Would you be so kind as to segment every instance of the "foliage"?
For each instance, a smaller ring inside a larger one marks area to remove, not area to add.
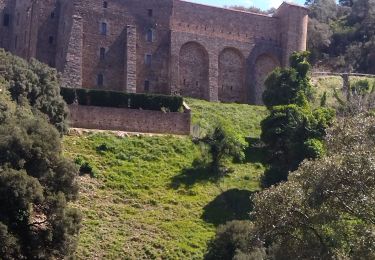
[[[293,171],[297,169],[300,163],[306,158],[315,158],[325,153],[321,141],[325,134],[325,130],[330,124],[334,116],[333,110],[325,108],[320,108],[313,110],[308,106],[301,107],[296,105],[287,105],[285,106],[277,106],[272,108],[271,113],[261,124],[262,130],[261,139],[266,144],[269,155],[270,168],[266,171],[262,181],[263,187],[268,187],[281,181],[286,181],[289,171]]]
[[[336,90],[334,96],[338,102],[337,111],[338,115],[343,116],[352,116],[364,113],[372,112],[375,108],[375,81],[371,82],[370,80],[366,79],[361,79],[354,82],[350,83],[349,89],[344,90],[345,97],[340,96]]]
[[[309,52],[302,52],[300,53],[294,52],[290,58],[290,68],[278,68],[274,70],[266,80],[265,83],[266,88],[263,94],[263,101],[267,108],[274,106],[292,104],[297,103],[302,106],[305,101],[304,97],[309,99],[312,96],[310,80],[307,74],[310,68],[310,66],[307,60],[309,56]]]
[[[67,156],[74,159],[80,157],[96,170],[95,179],[85,175],[79,178],[80,190],[80,198],[74,205],[82,211],[83,219],[76,257],[82,259],[203,259],[208,241],[214,236],[217,222],[223,223],[227,220],[242,218],[245,213],[242,206],[236,204],[239,200],[249,202],[249,193],[259,189],[259,177],[263,171],[263,166],[257,161],[247,160],[240,164],[228,161],[226,165],[234,170],[232,174],[224,176],[218,181],[213,182],[207,177],[210,173],[195,170],[189,171],[194,160],[201,155],[200,148],[193,144],[190,137],[172,136],[126,136],[120,137],[106,133],[91,134],[74,135],[64,136],[64,149]],[[266,114],[266,108],[239,104],[221,104],[188,98],[187,101],[192,110],[193,123],[201,126],[201,129],[209,129],[216,124],[216,120],[225,120],[243,140],[249,133],[255,138],[259,138],[261,120]],[[216,222],[211,219],[216,217],[221,220]]]
[[[327,145],[327,156],[316,160],[304,162],[297,171],[291,174],[288,181],[278,186],[273,187],[255,195],[252,216],[255,220],[253,230],[248,234],[255,234],[254,239],[262,243],[256,247],[266,247],[272,251],[273,257],[285,259],[373,259],[375,250],[374,226],[375,222],[375,203],[374,148],[375,142],[374,133],[375,117],[359,115],[353,118],[344,118],[328,132],[326,139]],[[253,244],[248,248],[257,245]]]
[[[67,103],[72,104],[77,96],[78,105],[88,105],[106,107],[120,107],[134,109],[156,110],[159,111],[166,109],[171,112],[177,112],[182,108],[183,102],[183,98],[179,96],[171,96],[151,94],[140,94],[119,92],[113,91],[89,89],[82,89],[62,88],[61,93]]]
[[[219,226],[216,232],[216,236],[210,242],[208,246],[208,252],[205,257],[206,260],[219,260],[236,259],[236,256],[249,252],[249,247],[252,243],[252,238],[251,234],[254,228],[252,222],[248,220],[241,221],[231,221],[224,225]]]
[[[309,8],[310,23],[308,33],[309,33],[308,42],[309,49],[313,54],[313,60],[314,65],[326,67],[333,70],[348,71],[352,71],[375,74],[375,65],[374,61],[375,53],[374,49],[375,43],[375,4],[374,0],[341,1],[337,4],[332,0],[316,0],[314,1],[307,1]]]
[[[230,169],[225,168],[224,161],[228,158],[232,158],[238,161],[243,160],[244,156],[244,150],[245,144],[240,142],[241,140],[236,134],[230,126],[222,123],[214,127],[203,137],[196,140],[195,141],[203,145],[204,145],[204,150],[208,152],[211,157],[210,165],[213,172],[219,175],[223,175],[227,173]]]
[[[309,103],[307,97],[312,94],[310,80],[308,74],[310,66],[307,60],[309,54],[306,51],[301,53],[293,53],[290,59],[291,68],[287,69],[276,69],[266,80],[266,89],[263,95],[264,102],[271,114],[261,122],[261,126],[262,130],[261,139],[265,143],[269,156],[268,162],[270,166],[266,171],[262,180],[263,187],[268,187],[283,181],[287,180],[288,173],[297,169],[298,165],[306,158],[316,158],[324,154],[324,148],[321,141],[325,134],[325,130],[330,124],[334,118],[334,114],[333,110],[323,107],[314,109]]]
[[[61,152],[60,135],[56,129],[48,123],[44,114],[36,111],[32,112],[28,105],[20,106],[9,99],[7,91],[3,91],[0,95],[1,108],[0,113],[0,241],[2,245],[0,257],[4,259],[32,259],[39,258],[43,259],[60,258],[73,255],[75,248],[75,242],[79,227],[80,217],[77,211],[67,206],[68,202],[76,199],[78,188],[75,179],[77,170],[73,163],[63,157]]]
[[[35,60],[33,60],[29,63],[0,49],[0,71],[1,69],[0,81],[3,81],[5,86],[10,92],[13,100],[15,100],[20,104],[28,103],[33,108],[47,115],[50,123],[54,125],[61,134],[67,130],[66,118],[68,113],[65,102],[60,95],[60,91],[59,82],[56,70],[53,69]]]
[[[229,8],[230,9],[242,11],[254,13],[266,15],[272,15],[276,10],[275,8],[271,8],[267,10],[261,10],[261,9],[254,6],[247,7],[239,5],[234,5],[230,6],[225,6],[225,8]]]

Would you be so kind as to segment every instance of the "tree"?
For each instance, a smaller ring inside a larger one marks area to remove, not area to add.
[[[10,91],[12,99],[18,102],[19,104],[28,103],[37,110],[47,115],[50,123],[53,124],[60,133],[64,133],[67,129],[67,125],[66,121],[68,113],[66,104],[60,94],[60,89],[58,76],[56,70],[49,67],[35,60],[33,60],[29,63],[22,59],[5,52],[4,50],[0,49],[0,67],[2,71],[0,78],[2,78],[5,87]]]
[[[203,151],[207,152],[211,158],[210,166],[214,172],[220,175],[228,173],[229,169],[225,168],[224,163],[226,159],[233,158],[241,161],[244,156],[244,151],[243,153],[244,145],[241,140],[228,125],[222,123],[210,129],[204,137],[196,139],[195,142],[199,143],[203,145]]]
[[[330,124],[334,116],[334,112],[326,108],[312,109],[308,106],[302,106],[294,105],[278,106],[272,108],[269,115],[261,124],[262,131],[261,138],[266,145],[267,150],[269,154],[269,167],[266,171],[262,179],[262,184],[264,188],[287,180],[288,173],[297,169],[300,163],[307,158],[317,158],[321,156],[325,153],[322,139],[325,134],[325,130]]]
[[[265,83],[266,88],[263,94],[263,103],[269,108],[273,106],[293,104],[297,103],[304,102],[304,98],[312,98],[312,93],[310,79],[307,74],[310,69],[310,65],[308,62],[309,52],[294,52],[290,58],[290,68],[278,68],[274,70],[266,80]]]
[[[242,228],[232,229],[230,223],[227,228],[222,228],[217,232],[216,241],[211,243],[222,247],[223,252],[227,248],[231,249],[224,252],[233,254],[233,246],[241,251],[241,259],[253,259],[251,255],[262,253],[261,259],[375,259],[375,177],[374,173],[375,163],[375,117],[370,115],[362,114],[354,117],[342,118],[332,127],[328,130],[325,139],[325,143],[327,150],[326,156],[315,160],[304,161],[298,170],[289,175],[288,181],[255,194],[253,198],[254,208],[251,214],[252,223]],[[227,240],[223,239],[223,230],[227,230]],[[231,237],[242,238],[239,243]]]
[[[80,216],[78,211],[69,207],[68,202],[75,200],[77,196],[78,188],[75,178],[77,171],[76,165],[62,156],[60,134],[53,126],[48,123],[48,117],[43,113],[36,111],[31,111],[29,104],[18,104],[12,101],[8,91],[3,90],[0,94],[0,238],[1,247],[0,252],[0,258],[5,259],[60,259],[73,255],[80,224]]]
[[[288,173],[297,169],[300,163],[307,158],[316,158],[324,154],[324,148],[321,141],[325,134],[325,130],[330,124],[334,116],[334,111],[325,107],[313,109],[308,101],[307,96],[311,96],[311,87],[308,73],[310,66],[307,61],[308,53],[305,52],[301,53],[294,53],[291,57],[291,67],[284,69],[276,69],[266,80],[266,89],[263,95],[264,102],[270,112],[269,116],[261,122],[262,133],[261,138],[265,145],[269,155],[268,159],[269,166],[262,179],[262,186],[267,187],[287,180]]]

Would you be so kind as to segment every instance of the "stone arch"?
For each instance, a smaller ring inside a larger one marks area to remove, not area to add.
[[[183,45],[180,50],[179,57],[179,75],[180,95],[187,96],[197,98],[208,98],[209,86],[209,61],[208,54],[205,48],[200,44],[196,42],[188,42]]]
[[[243,55],[238,49],[232,48],[225,48],[219,55],[219,88],[218,93],[220,101],[229,102],[246,102],[247,98],[245,84],[245,60]]]
[[[276,58],[271,54],[269,54],[265,53],[258,56],[255,62],[254,71],[254,92],[255,104],[263,104],[262,97],[262,95],[265,89],[264,83],[268,76],[275,68],[280,66],[280,61]]]

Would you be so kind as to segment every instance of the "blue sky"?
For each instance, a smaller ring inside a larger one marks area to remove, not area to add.
[[[185,0],[192,2],[205,4],[209,5],[218,6],[220,7],[226,5],[228,6],[233,5],[240,5],[248,7],[250,6],[254,6],[263,9],[268,9],[272,7],[276,7],[276,8],[284,1],[282,0]],[[305,1],[306,0],[291,0],[287,2],[295,2],[295,3],[303,5]]]

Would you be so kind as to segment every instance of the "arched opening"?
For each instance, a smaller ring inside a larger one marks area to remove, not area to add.
[[[207,52],[203,46],[195,42],[188,42],[181,47],[179,58],[179,80],[181,95],[186,96],[197,98],[208,98],[209,84],[208,76],[209,72],[209,61]]]
[[[255,103],[258,104],[263,104],[262,97],[262,95],[265,89],[264,83],[268,76],[275,68],[280,66],[280,61],[279,63],[278,59],[271,55],[267,54],[262,54],[256,59],[254,71],[254,85]]]
[[[242,54],[239,50],[232,48],[226,48],[220,53],[219,58],[219,91],[218,89],[219,100],[225,102],[246,102],[245,73],[244,58]]]

